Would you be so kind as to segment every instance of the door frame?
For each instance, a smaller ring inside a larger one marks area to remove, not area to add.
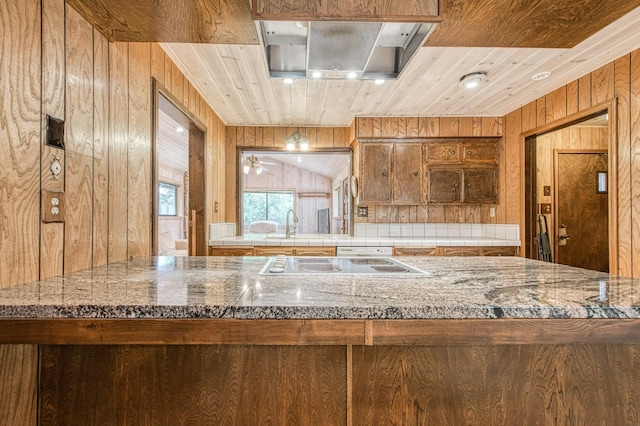
[[[559,179],[558,166],[559,160],[558,158],[560,154],[608,154],[608,150],[598,149],[582,149],[557,149],[553,150],[553,179],[554,191],[553,196],[554,232],[553,251],[556,264],[558,259],[559,241],[558,237],[559,233],[559,205],[558,198],[559,194],[558,190],[559,186]],[[609,195],[611,192],[611,188],[608,184],[607,200],[609,203]],[[608,171],[608,178],[612,174]],[[607,214],[610,214],[609,207]]]
[[[617,132],[617,99],[615,98],[609,101],[586,109],[558,120],[553,121],[520,134],[521,147],[525,148],[525,138],[535,137],[545,133],[556,131],[603,114],[608,114],[608,131],[607,140],[609,189],[608,198],[608,230],[609,252],[609,271],[614,274],[618,274],[618,208],[617,193],[618,187],[617,170],[618,141]],[[524,173],[529,163],[525,157],[525,149],[521,149],[521,173],[521,208],[520,229],[526,229],[528,219],[537,208],[537,204],[532,202],[527,205],[527,199],[532,196],[528,190],[535,169],[530,168],[529,173]],[[529,232],[521,232],[521,247],[527,247],[531,242]],[[532,251],[531,256],[535,256]]]
[[[170,91],[170,90],[156,79],[152,77],[152,132],[151,136],[152,176],[152,207],[150,252],[154,256],[158,256],[158,186],[159,182],[158,169],[158,153],[157,142],[161,96],[165,98],[172,107],[184,117],[177,115],[175,118],[170,112],[164,111],[182,125],[181,121],[186,117],[183,127],[189,131],[198,130],[202,132],[205,143],[206,145],[207,130],[206,126],[191,113],[186,106],[179,101]],[[205,215],[206,217],[207,192],[205,186],[203,194],[205,206]],[[206,225],[205,227],[205,235],[202,236],[203,241],[206,241]],[[203,162],[206,157],[206,147],[205,145]],[[188,235],[190,235],[190,229],[186,229]],[[203,164],[203,169],[206,169],[206,164]]]

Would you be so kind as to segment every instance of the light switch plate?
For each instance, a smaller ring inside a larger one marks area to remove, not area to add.
[[[42,211],[42,221],[45,223],[64,222],[64,192],[46,191],[42,191],[41,201]]]
[[[540,214],[551,214],[551,204],[549,203],[541,203],[540,206]]]

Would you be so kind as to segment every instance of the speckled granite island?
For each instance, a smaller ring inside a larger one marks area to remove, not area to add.
[[[33,420],[43,424],[439,424],[640,424],[640,284],[630,279],[519,258],[401,258],[397,259],[426,273],[422,276],[373,276],[328,274],[276,276],[260,275],[267,257],[160,257],[130,261],[0,291],[0,359],[15,368],[1,373],[0,397],[9,411],[26,410],[25,398],[37,406]]]

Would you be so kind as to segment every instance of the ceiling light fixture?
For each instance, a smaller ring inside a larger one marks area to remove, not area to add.
[[[486,78],[486,72],[475,72],[473,73],[467,74],[461,77],[459,83],[460,86],[466,89],[473,89],[480,85]]]
[[[176,132],[180,133],[184,131],[185,129],[183,127],[179,126],[175,128]]]
[[[283,81],[283,83],[288,84],[292,84],[294,81],[294,79],[290,78],[284,78]]]
[[[357,74],[356,72],[349,72],[347,76],[349,79],[353,79],[356,78]]]
[[[255,173],[256,175],[260,175],[264,171],[264,167],[259,159],[255,155],[251,155],[245,159],[243,166],[243,174]]]
[[[551,72],[549,71],[543,71],[533,75],[531,78],[532,80],[537,81],[542,80],[548,78],[551,74]]]
[[[374,80],[374,82],[376,85],[381,85],[385,83],[385,80],[383,79],[378,79]]]
[[[320,71],[316,71],[312,73],[312,77],[315,78],[319,78],[323,75],[322,74]]]
[[[299,149],[305,151],[309,149],[309,144],[306,138],[299,133],[299,131],[294,131],[296,132],[292,133],[286,141],[286,146],[288,150],[292,150]]]

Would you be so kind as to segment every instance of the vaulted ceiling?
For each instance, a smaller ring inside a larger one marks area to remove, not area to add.
[[[327,80],[299,80],[287,86],[282,80],[269,78],[266,62],[248,0],[176,2],[165,0],[66,0],[111,40],[134,41],[159,41],[165,50],[227,125],[268,125],[347,126],[357,116],[470,116],[503,115],[635,49],[640,47],[640,0],[441,0],[442,21],[416,54],[397,80],[378,86],[369,81]],[[486,72],[488,78],[474,91],[465,90],[458,85],[461,75],[478,71]],[[287,6],[301,0],[255,0],[278,10],[287,11]],[[551,71],[551,77],[534,82],[530,76],[542,71]],[[397,0],[398,5],[417,0]]]

